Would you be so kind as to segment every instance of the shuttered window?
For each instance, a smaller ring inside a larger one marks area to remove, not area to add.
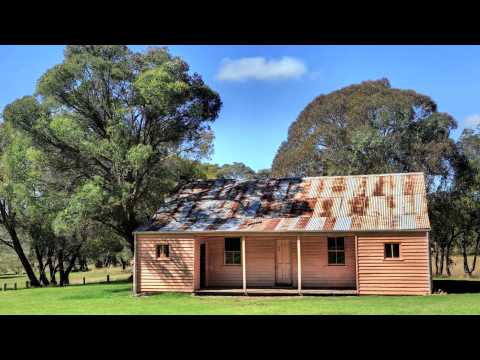
[[[241,239],[239,238],[225,238],[224,241],[224,264],[227,265],[240,265],[241,263]]]
[[[328,265],[345,265],[345,258],[344,237],[328,237]]]
[[[156,246],[156,257],[159,258],[169,258],[170,252],[169,245],[167,244],[161,244]]]
[[[400,258],[400,244],[398,243],[386,243],[385,246],[385,255],[384,255],[386,259],[391,259]]]

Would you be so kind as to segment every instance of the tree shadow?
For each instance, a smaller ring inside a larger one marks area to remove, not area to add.
[[[472,280],[433,280],[433,293],[441,291],[449,294],[462,293],[480,293],[480,281]]]

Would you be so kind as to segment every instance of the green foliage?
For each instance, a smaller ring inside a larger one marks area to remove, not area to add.
[[[106,200],[106,193],[103,189],[101,177],[96,177],[90,181],[88,181],[78,189],[69,201],[66,208],[59,212],[52,224],[54,232],[58,235],[65,235],[74,232],[84,230],[85,223],[90,219],[94,218],[97,211],[101,209]]]
[[[242,163],[236,162],[232,164],[226,164],[219,168],[219,170],[217,173],[217,177],[220,178],[231,179],[244,180],[253,179],[255,176],[255,171],[249,167]]]
[[[267,179],[272,177],[272,173],[270,169],[261,169],[257,171],[255,177],[258,179]]]
[[[449,170],[446,164],[454,149],[454,142],[449,138],[450,130],[456,128],[456,122],[450,115],[438,112],[436,104],[427,96],[419,94],[411,90],[403,90],[392,88],[387,79],[376,81],[367,81],[357,85],[352,85],[326,95],[319,96],[308,105],[290,127],[287,141],[282,143],[273,161],[272,170],[274,176],[301,176],[342,175],[422,171],[429,176],[440,175],[445,176]]]
[[[181,59],[173,56],[164,48],[152,48],[144,53],[131,52],[126,46],[66,46],[64,61],[50,69],[39,79],[35,96],[24,97],[8,105],[3,112],[5,123],[31,138],[33,148],[43,154],[43,166],[51,174],[48,179],[49,189],[64,192],[64,203],[52,226],[58,235],[69,233],[91,221],[103,224],[133,244],[132,231],[149,218],[159,205],[163,197],[180,182],[199,175],[198,169],[192,170],[192,161],[211,154],[213,137],[210,125],[217,117],[221,106],[219,95],[207,86],[198,74],[190,74],[188,64]]]
[[[220,166],[216,164],[211,164],[205,163],[197,164],[197,168],[198,168],[201,174],[201,178],[206,179],[231,179],[242,180],[261,179],[265,179],[271,177],[271,173],[270,169],[263,169],[256,172],[252,169],[243,163],[235,162],[231,164],[225,164]]]
[[[463,131],[458,143],[459,148],[461,152],[467,159],[471,168],[475,171],[476,183],[480,184],[480,128],[476,130],[466,129]]]

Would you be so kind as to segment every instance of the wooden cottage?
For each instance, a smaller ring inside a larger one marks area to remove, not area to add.
[[[397,294],[422,295],[431,293],[431,276],[428,233],[430,228],[427,207],[424,173],[294,178],[243,181],[225,180],[198,181],[182,187],[154,215],[150,224],[140,227],[135,233],[134,293],[143,293],[168,291],[204,293],[272,294]]]

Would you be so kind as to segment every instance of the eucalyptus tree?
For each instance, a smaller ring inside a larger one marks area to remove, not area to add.
[[[376,81],[368,81],[346,87],[328,94],[318,96],[304,109],[290,127],[287,140],[281,144],[273,161],[272,170],[274,176],[305,176],[359,174],[424,171],[430,180],[434,177],[448,174],[448,159],[454,149],[454,142],[449,136],[451,130],[456,128],[456,122],[449,114],[438,112],[436,103],[429,97],[412,91],[392,88],[388,80],[383,79]]]
[[[40,286],[40,282],[35,272],[26,250],[29,247],[22,229],[22,215],[25,208],[23,201],[25,195],[28,191],[27,188],[31,185],[30,178],[31,180],[29,162],[30,158],[25,151],[28,147],[28,140],[24,138],[19,138],[12,144],[12,139],[11,130],[8,125],[2,124],[0,127],[0,223],[2,229],[2,235],[0,242],[14,251],[23,267],[28,278],[32,286]]]
[[[127,240],[133,251],[133,231],[152,214],[162,200],[163,195],[174,187],[184,174],[176,165],[182,159],[197,159],[210,153],[213,136],[210,125],[217,117],[221,107],[220,96],[207,86],[198,74],[190,74],[188,64],[178,57],[174,57],[164,48],[152,48],[143,53],[133,52],[125,46],[66,46],[63,62],[50,69],[38,80],[35,96],[26,96],[11,103],[4,110],[4,120],[30,136],[35,147],[46,155],[48,167],[60,182],[68,182],[68,192],[72,193],[57,220],[57,231],[78,227],[78,219],[88,219],[109,227],[111,231]]]
[[[457,144],[459,153],[464,157],[465,164],[458,173],[456,185],[462,195],[462,212],[465,213],[464,218],[464,222],[466,225],[466,230],[459,242],[460,248],[463,258],[463,263],[464,273],[470,277],[475,270],[477,265],[477,258],[480,251],[480,127],[475,130],[467,129],[463,131]],[[469,256],[472,256],[473,260],[469,264]]]
[[[68,278],[77,258],[88,231],[86,224],[86,219],[78,218],[76,223],[82,223],[81,229],[63,225],[63,210],[68,203],[70,195],[67,184],[54,178],[47,163],[45,154],[33,146],[31,139],[12,128],[9,122],[1,128],[2,146],[2,151],[0,155],[0,223],[8,235],[8,239],[0,239],[1,242],[14,250],[23,266],[32,286],[48,285],[52,283],[57,284],[55,275],[58,271],[60,278],[60,285],[69,284]]]

